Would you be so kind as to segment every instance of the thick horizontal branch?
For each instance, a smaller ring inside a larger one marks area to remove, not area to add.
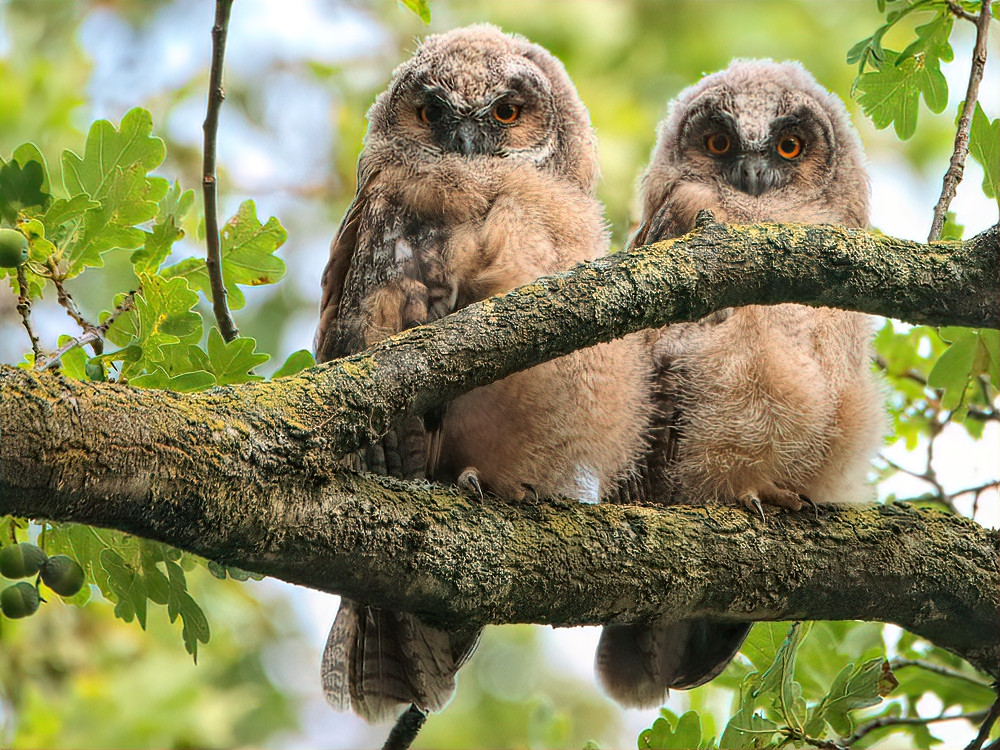
[[[473,504],[449,491],[402,486],[337,471],[337,457],[381,436],[398,413],[420,411],[525,367],[632,331],[701,317],[719,308],[752,303],[802,302],[890,315],[914,322],[997,327],[998,259],[996,229],[968,242],[922,245],[839,228],[794,226],[729,227],[704,222],[693,235],[584,265],[465,309],[430,326],[413,329],[361,354],[283,380],[184,394],[74,381],[55,375],[0,367],[0,513],[90,523],[154,538],[250,570],[449,620],[578,623],[708,613],[762,619],[794,617],[875,619],[897,622],[997,673],[997,536],[960,519],[893,508],[829,511],[820,523],[800,515],[760,528],[740,511],[539,505],[518,508],[494,502]]]
[[[529,622],[563,626],[705,615],[752,620],[811,619],[861,619],[895,623],[951,650],[994,676],[1000,676],[1000,536],[956,515],[901,506],[825,506],[819,519],[809,513],[772,515],[767,523],[739,508],[597,506],[558,501],[523,503],[473,499],[446,488],[345,473],[313,488],[276,484],[218,498],[209,487],[197,494],[133,498],[120,493],[94,504],[79,493],[25,494],[0,500],[0,512],[109,526],[166,542],[227,564],[379,605],[415,612],[440,625]]]

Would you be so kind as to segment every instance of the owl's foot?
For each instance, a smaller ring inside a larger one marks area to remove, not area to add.
[[[531,485],[523,482],[521,486],[524,491],[521,499],[525,502],[530,502],[537,503],[539,500],[539,496],[537,490]]]
[[[485,499],[483,489],[479,477],[478,470],[474,467],[468,467],[462,471],[457,480],[457,485],[464,490],[473,492],[478,495],[480,499]]]
[[[764,504],[797,512],[807,505],[813,508],[818,518],[819,513],[817,504],[805,495],[780,488],[772,484],[768,484],[756,490],[748,490],[741,494],[738,499],[747,509],[760,515],[763,521],[767,520],[763,508]]]

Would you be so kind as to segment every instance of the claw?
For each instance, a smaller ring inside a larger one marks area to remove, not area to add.
[[[799,494],[799,498],[807,505],[813,509],[816,519],[819,519],[820,515],[820,508],[818,504],[810,498],[802,494]]]
[[[522,483],[521,487],[525,489],[525,493],[522,497],[522,500],[527,501],[531,501],[537,503],[539,500],[539,496],[537,490],[531,485],[527,483]]]
[[[467,491],[472,491],[476,493],[480,499],[485,499],[484,494],[477,470],[473,467],[468,467],[460,474],[457,480],[458,486]]]
[[[763,523],[767,524],[767,519],[759,497],[756,492],[748,491],[742,495],[740,499],[746,508],[751,511],[755,510],[759,515]]]

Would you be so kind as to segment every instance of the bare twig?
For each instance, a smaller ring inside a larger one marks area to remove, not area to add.
[[[993,726],[1000,717],[1000,695],[998,695],[988,712],[976,736],[964,750],[980,750],[988,738]]]
[[[17,266],[18,296],[16,308],[22,320],[23,325],[30,339],[35,363],[43,362],[45,358],[42,352],[39,339],[33,328],[30,317],[31,306],[27,281],[24,269],[24,263]]]
[[[849,747],[871,732],[883,728],[892,726],[923,725],[939,722],[964,719],[974,723],[983,720],[989,713],[988,708],[980,711],[948,715],[941,715],[930,717],[915,717],[883,716],[861,725],[857,728],[853,734],[841,741],[844,746]]]
[[[205,211],[207,251],[207,268],[211,284],[213,308],[220,332],[228,343],[239,335],[227,305],[227,295],[222,274],[221,243],[217,213],[216,145],[220,109],[225,96],[222,84],[222,75],[228,24],[233,0],[216,0],[216,14],[212,32],[213,48],[207,112],[203,127],[204,136],[203,183]]]
[[[915,667],[944,676],[962,680],[987,689],[991,687],[989,682],[973,675],[966,674],[943,666],[922,660],[909,659],[900,657],[890,660],[890,666],[893,672],[908,667]]]
[[[939,239],[944,225],[946,214],[964,172],[965,161],[968,154],[970,130],[973,113],[978,97],[978,89],[983,76],[987,55],[987,38],[991,15],[992,0],[982,0],[982,9],[976,20],[977,33],[968,85],[957,128],[953,152],[948,169],[944,177],[941,195],[935,207],[932,225],[927,242],[932,242]]]
[[[68,342],[58,349],[47,362],[40,365],[36,363],[36,369],[45,369],[57,365],[61,359],[67,352],[88,344],[93,345],[94,351],[99,354],[103,351],[102,341],[107,332],[120,315],[132,309],[137,291],[133,290],[129,292],[123,300],[99,326],[92,326],[80,336]]]
[[[56,266],[55,262],[49,259],[50,279],[53,283],[57,291],[57,301],[65,309],[67,313],[80,327],[84,332],[85,336],[96,330],[97,326],[91,322],[83,315],[72,296],[66,288]],[[103,353],[103,343],[102,336],[87,336],[87,343],[91,344],[95,354],[99,355]],[[54,362],[58,361],[57,357]]]
[[[978,21],[978,16],[967,11],[956,2],[953,0],[948,0],[947,4],[950,12],[957,17],[970,21],[974,23]]]

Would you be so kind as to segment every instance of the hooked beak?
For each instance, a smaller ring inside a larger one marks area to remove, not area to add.
[[[738,189],[753,196],[759,196],[765,192],[778,186],[781,182],[781,173],[775,169],[764,154],[753,153],[742,156],[732,166],[730,176],[730,182]]]
[[[469,118],[463,118],[451,134],[451,144],[453,149],[464,156],[471,156],[485,153],[485,143],[481,132],[476,122]]]

